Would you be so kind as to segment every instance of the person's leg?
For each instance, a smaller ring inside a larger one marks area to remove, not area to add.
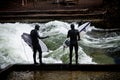
[[[76,64],[78,64],[78,44],[76,44],[75,47],[75,52]]]
[[[41,65],[42,63],[42,52],[41,47],[42,46],[38,45],[38,49],[39,55],[39,61]]]
[[[36,55],[37,49],[35,48],[33,48],[33,56],[34,64],[37,64],[36,59]]]
[[[70,52],[69,56],[70,60],[70,64],[72,64],[72,55],[73,49],[73,45],[70,45]]]

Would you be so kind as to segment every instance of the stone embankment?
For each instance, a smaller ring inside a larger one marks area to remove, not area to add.
[[[65,10],[61,9],[63,10],[30,10],[26,11],[28,10],[22,11],[1,11],[0,14],[0,21],[1,23],[8,22],[47,22],[53,20],[57,20],[71,22],[76,22],[74,21],[78,22],[83,21],[100,22],[104,20],[104,15],[105,15],[107,11],[103,10],[94,10],[94,11],[87,9],[77,9],[69,10]]]

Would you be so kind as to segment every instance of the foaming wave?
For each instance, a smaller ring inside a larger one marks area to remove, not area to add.
[[[119,41],[120,43],[120,33],[118,29],[101,29],[93,27],[90,27],[91,30],[86,33],[83,38],[81,43],[84,45],[91,47],[98,48],[112,48],[120,46]]]

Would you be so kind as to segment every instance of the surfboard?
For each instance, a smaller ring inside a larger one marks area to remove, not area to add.
[[[90,22],[87,22],[83,24],[78,27],[78,31],[81,33],[83,30],[84,32],[86,28],[90,26]],[[70,41],[70,39],[69,38],[65,39],[65,41],[63,43],[63,47],[65,48],[69,47]]]
[[[69,38],[65,39],[65,41],[63,43],[63,48],[65,48],[69,47],[70,43],[70,39]]]
[[[85,31],[87,27],[91,26],[90,25],[90,22],[87,22],[85,23],[80,26],[79,25],[78,31],[79,29],[79,32]]]
[[[22,39],[26,42],[24,43],[28,43],[26,44],[31,47],[32,48],[33,48],[32,43],[31,37],[30,34],[26,33],[24,33],[21,35]],[[39,39],[39,43],[41,47],[43,53],[44,52],[48,52],[49,51],[46,45],[43,41]]]

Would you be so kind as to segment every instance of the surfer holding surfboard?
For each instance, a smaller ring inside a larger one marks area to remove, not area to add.
[[[33,48],[33,56],[34,64],[38,64],[36,61],[36,53],[38,50],[39,54],[39,61],[41,65],[42,63],[42,51],[41,47],[39,43],[39,39],[44,39],[50,37],[48,36],[44,37],[40,37],[37,31],[39,30],[40,26],[39,25],[35,25],[35,29],[31,30],[30,34]]]
[[[70,38],[70,42],[69,46],[70,54],[69,55],[70,59],[70,63],[68,64],[72,64],[72,58],[73,46],[75,49],[75,54],[76,60],[76,64],[78,64],[78,40],[80,40],[80,38],[79,31],[74,28],[74,24],[72,24],[70,25],[71,29],[71,30],[68,31],[67,38]]]
[[[70,64],[72,64],[72,55],[73,47],[75,47],[76,61],[76,65],[78,62],[78,43],[77,42],[80,38],[80,34],[83,30],[84,33],[86,30],[86,28],[90,27],[91,22],[90,24],[90,22],[87,22],[83,23],[83,24],[79,26],[77,30],[73,28],[75,27],[73,26],[75,25],[71,24],[71,30],[69,30],[67,35],[67,39],[65,39],[65,41],[63,43],[63,50],[66,50],[64,49],[69,47],[70,51],[70,56],[69,54],[70,58]],[[72,40],[73,40],[73,41],[72,42]]]

